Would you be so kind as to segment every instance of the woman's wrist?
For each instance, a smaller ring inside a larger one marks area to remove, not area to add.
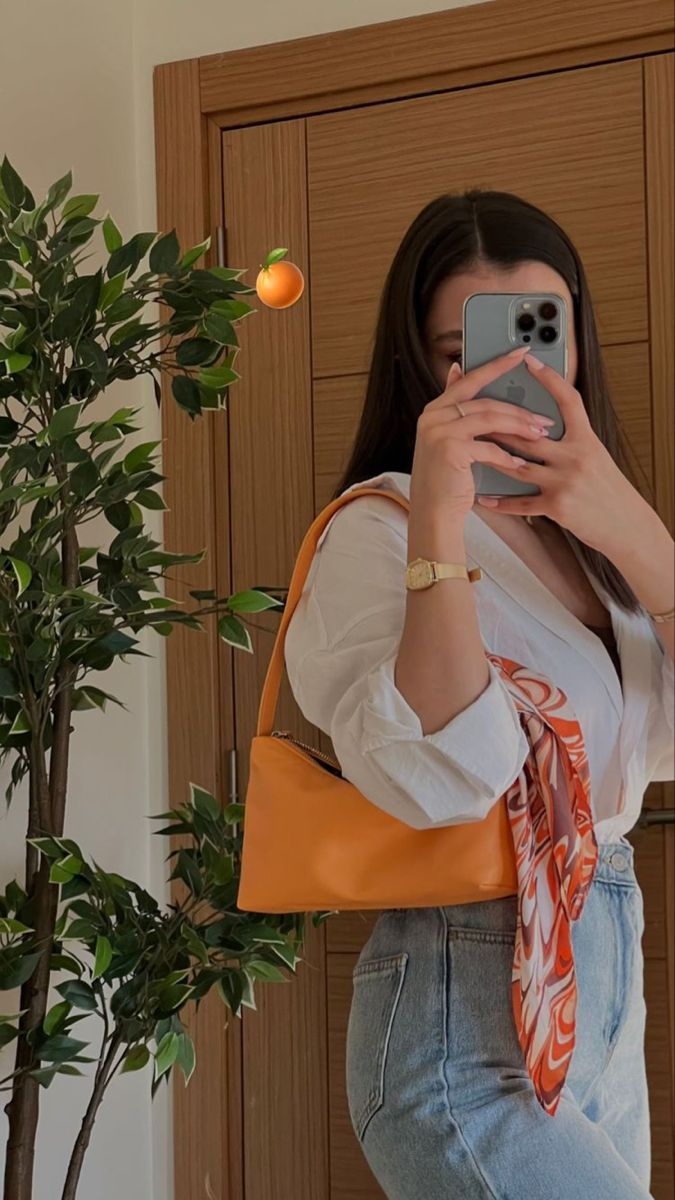
[[[665,524],[655,510],[641,496],[636,496],[634,508],[622,513],[623,538],[614,545],[601,547],[606,556],[621,573],[647,612],[664,613],[672,608],[675,595],[675,574],[673,538]]]
[[[428,507],[417,512],[411,509],[408,526],[408,561],[421,557],[434,561],[451,562],[464,562],[466,555],[464,533],[465,515],[451,511]]]

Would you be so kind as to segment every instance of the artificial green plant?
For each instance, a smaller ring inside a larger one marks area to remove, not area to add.
[[[217,621],[220,637],[237,649],[253,652],[243,615],[278,605],[279,600],[255,588],[220,598],[213,590],[189,590],[189,606],[164,593],[173,571],[201,561],[205,552],[169,553],[146,530],[146,514],[162,508],[156,442],[137,440],[139,408],[120,407],[101,413],[110,384],[150,376],[159,404],[161,376],[188,421],[226,405],[227,390],[239,377],[233,365],[239,348],[235,324],[253,312],[241,270],[196,266],[209,250],[209,240],[182,253],[175,233],[140,232],[125,240],[110,215],[96,219],[97,195],[71,195],[71,172],[53,184],[39,204],[6,157],[0,169],[0,761],[8,768],[7,805],[23,782],[28,812],[24,879],[10,881],[0,896],[0,990],[20,989],[17,1011],[0,1017],[0,1045],[14,1049],[14,1066],[0,1082],[9,1093],[4,1200],[31,1200],[40,1090],[58,1075],[81,1075],[80,1063],[95,1064],[83,1086],[83,1117],[61,1192],[62,1200],[74,1200],[94,1122],[110,1083],[118,1073],[150,1068],[152,1094],[177,1065],[188,1082],[195,1066],[195,1050],[180,1013],[215,988],[232,1014],[254,1005],[255,981],[288,981],[283,967],[295,972],[304,933],[304,914],[259,915],[236,908],[244,806],[221,803],[196,784],[160,834],[181,836],[168,856],[184,899],[160,903],[139,885],[96,863],[65,832],[71,740],[83,722],[120,700],[101,686],[101,674],[138,654],[145,629],[166,638],[178,625],[199,631],[207,619]],[[92,545],[87,527],[95,518],[110,530],[104,545]],[[80,1021],[97,1015],[99,1037],[81,1037]],[[104,236],[97,269],[86,267],[98,231]],[[313,913],[315,926],[329,914]]]

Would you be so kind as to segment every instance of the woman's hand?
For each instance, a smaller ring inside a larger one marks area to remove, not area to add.
[[[530,355],[523,360],[558,403],[566,431],[558,441],[551,438],[541,439],[534,453],[543,464],[529,462],[518,467],[499,463],[499,471],[540,487],[539,495],[503,498],[477,497],[479,503],[504,513],[522,515],[544,515],[556,521],[589,546],[605,554],[626,538],[626,521],[636,504],[645,502],[621,471],[592,429],[580,393],[556,371]],[[506,443],[518,452],[532,452],[531,443],[508,433]]]
[[[437,510],[449,515],[465,516],[475,502],[475,488],[471,467],[473,462],[489,464],[501,470],[515,465],[521,459],[487,439],[512,437],[532,451],[532,444],[544,442],[543,428],[555,423],[545,415],[539,416],[504,401],[475,397],[477,393],[522,360],[529,347],[521,347],[484,364],[463,375],[457,362],[450,368],[444,392],[427,404],[418,419],[410,488],[411,512]]]

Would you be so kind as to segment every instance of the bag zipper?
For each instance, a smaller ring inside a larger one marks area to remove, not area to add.
[[[270,736],[289,740],[297,746],[323,761],[341,773],[341,765],[328,755],[302,742],[293,735],[291,731],[273,731]]]

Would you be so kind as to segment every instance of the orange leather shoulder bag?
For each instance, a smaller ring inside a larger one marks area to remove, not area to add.
[[[272,731],[284,661],[284,644],[287,627],[298,602],[321,534],[338,507],[364,494],[386,495],[409,511],[409,501],[395,492],[366,487],[349,491],[328,504],[311,524],[299,551],[261,695],[256,735],[252,739],[243,828],[241,873],[236,905],[243,911],[271,913],[448,905],[518,894],[514,846],[505,797],[500,798],[483,820],[418,831],[380,809],[343,776],[338,762],[298,741],[288,731]]]

